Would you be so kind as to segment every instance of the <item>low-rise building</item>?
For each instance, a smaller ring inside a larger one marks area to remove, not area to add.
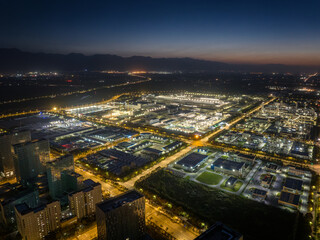
[[[147,147],[142,150],[144,153],[153,155],[158,156],[162,155],[162,151],[154,148],[148,147]]]
[[[180,141],[176,141],[174,142],[169,144],[163,147],[163,149],[165,152],[169,152],[177,148],[182,145],[182,142]]]
[[[233,177],[229,177],[225,184],[225,185],[229,187],[233,187],[236,182],[237,182],[237,178]]]
[[[300,199],[300,195],[295,193],[284,191],[282,191],[280,197],[278,201],[279,204],[290,206],[296,208],[300,207],[299,206]]]
[[[67,218],[61,220],[61,227],[62,229],[75,224],[77,223],[77,216],[71,216]]]
[[[271,185],[273,180],[274,176],[270,174],[267,174],[263,176],[261,180],[261,186],[265,187],[266,188],[270,188]]]
[[[302,190],[303,181],[298,179],[290,178],[286,178],[285,182],[283,186],[283,190],[289,192],[300,193]]]
[[[291,175],[300,177],[304,176],[305,172],[305,169],[304,169],[300,167],[289,165],[288,168],[288,174]]]
[[[252,163],[255,159],[256,158],[255,155],[243,154],[239,153],[238,155],[237,153],[237,157],[242,160],[247,161],[251,161]]]
[[[216,222],[216,223],[196,238],[193,240],[217,240],[221,239],[232,240],[243,240],[243,235],[240,233],[232,229],[225,225],[220,222]]]
[[[272,163],[268,163],[266,166],[266,171],[272,172],[276,172],[278,169],[278,165]]]
[[[233,175],[238,176],[242,176],[245,164],[244,162],[238,162],[221,158],[219,158],[212,164],[211,168],[214,170],[222,171],[222,172]]]
[[[252,197],[254,197],[264,199],[267,197],[267,191],[256,188],[252,191]]]
[[[206,161],[208,157],[209,156],[201,154],[199,153],[193,152],[184,157],[175,164],[177,164],[181,166],[183,168],[189,171],[193,171],[197,169],[200,165]]]

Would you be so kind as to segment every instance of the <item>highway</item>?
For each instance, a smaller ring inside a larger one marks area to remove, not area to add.
[[[128,82],[117,84],[104,86],[98,87],[82,90],[75,91],[71,92],[66,92],[58,94],[48,95],[43,96],[35,97],[20,99],[11,100],[0,102],[0,105],[6,104],[23,102],[36,100],[50,98],[54,98],[62,96],[69,96],[75,94],[82,94],[92,92],[100,89],[111,88],[119,87],[129,85],[135,84],[139,84],[144,82],[151,81],[151,78],[149,78],[142,76],[134,75],[137,77],[144,78],[144,80],[136,81],[132,82]]]
[[[69,96],[75,94],[83,94],[85,93],[94,91],[105,88],[111,88],[129,85],[139,84],[144,82],[151,81],[151,78],[146,78],[143,80],[132,82],[123,83],[109,86],[103,86],[101,87],[84,90],[72,92],[63,93],[54,95],[41,96],[32,98],[19,99],[1,102],[0,101],[0,105],[15,103],[31,101],[39,100],[40,99],[53,98],[63,96]],[[41,110],[36,109],[36,110],[25,111],[21,112],[17,112],[5,114],[0,115],[0,119],[2,118],[6,118],[11,117],[20,116],[28,114],[35,114],[40,112],[41,111],[51,111],[55,113],[56,109],[52,110],[53,109]],[[101,104],[105,103],[109,101],[116,100],[112,98],[108,100],[100,102]],[[63,110],[62,108],[59,110]]]
[[[303,81],[306,82],[311,78],[318,75],[318,73],[313,73],[315,74],[311,74]]]

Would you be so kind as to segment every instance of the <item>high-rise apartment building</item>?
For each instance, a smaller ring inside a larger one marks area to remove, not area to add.
[[[15,206],[15,211],[18,230],[21,235],[23,240],[43,240],[45,236],[49,234],[50,232],[54,231],[60,227],[61,213],[61,209],[59,201],[55,201],[55,202],[35,208],[29,208],[25,203],[21,204]]]
[[[67,192],[72,192],[77,190],[77,178],[74,173],[74,160],[72,155],[65,155],[53,161],[47,163],[46,165],[49,191],[52,198],[56,199],[62,196]],[[75,180],[72,179],[76,178]]]
[[[11,224],[15,222],[15,213],[14,206],[22,203],[26,203],[29,207],[33,208],[39,205],[39,193],[37,189],[29,188],[27,188],[17,183],[13,184],[8,183],[1,186],[0,189],[0,224]]]
[[[71,210],[73,214],[77,216],[78,220],[84,217],[92,215],[95,213],[96,205],[96,204],[101,202],[102,200],[102,195],[101,184],[95,182],[90,179],[83,181],[84,188],[82,190],[69,194],[68,199],[69,197],[69,205]]]
[[[14,133],[1,135],[0,138],[0,176],[3,177],[14,177],[15,173],[14,164],[14,160],[13,158],[14,154],[13,145],[26,142],[31,141],[31,135],[29,131],[22,131],[24,132],[20,132]]]
[[[50,151],[49,144],[48,140],[42,139],[44,140],[37,140],[19,144],[13,145],[14,150],[15,154],[14,161],[15,159],[15,164],[16,176],[19,181],[24,184],[29,180],[36,177],[41,173],[44,173],[46,163],[50,161]]]
[[[101,203],[96,205],[96,215],[98,234],[98,239],[103,240],[111,240],[115,239],[120,240],[140,240],[144,238],[145,234],[145,197],[138,192],[133,190],[121,195],[111,199],[105,201]]]

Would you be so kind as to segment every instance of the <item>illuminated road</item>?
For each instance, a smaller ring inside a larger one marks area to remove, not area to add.
[[[146,221],[151,221],[166,231],[170,234],[177,239],[190,240],[192,240],[197,237],[197,234],[196,234],[182,226],[178,223],[173,221],[155,207],[146,202]],[[82,232],[77,233],[77,235],[73,237],[70,237],[69,240],[84,240],[93,239],[97,237],[97,226],[95,223],[93,226],[87,229],[86,229]]]
[[[315,164],[312,166],[310,166],[313,171],[314,169],[315,173],[316,171],[319,176],[320,174],[320,164]]]
[[[75,171],[83,176],[84,179],[91,179],[96,182],[98,182],[101,184],[102,188],[102,190],[109,193],[111,197],[116,196],[122,193],[122,192],[115,187],[110,183],[103,180],[99,175],[95,175],[92,173],[86,170],[84,170],[78,167],[75,167]]]
[[[132,82],[123,83],[109,86],[106,86],[95,88],[84,90],[73,92],[69,92],[60,94],[52,95],[42,96],[31,98],[19,99],[0,102],[0,105],[15,103],[25,102],[29,101],[33,101],[41,99],[52,98],[63,96],[69,96],[75,94],[83,94],[85,93],[94,91],[105,88],[111,88],[129,85],[139,84],[153,80],[150,78],[144,77],[145,79],[143,80]],[[0,118],[6,118],[11,117],[20,116],[28,114],[35,114],[40,112],[40,110],[32,110],[28,111],[19,112],[4,114],[0,115]],[[45,111],[50,111],[53,109],[48,109],[46,110],[42,110]],[[107,101],[103,101],[100,103],[104,103],[109,101],[108,99]],[[143,78],[143,75],[139,77]]]
[[[164,160],[150,168],[144,171],[139,175],[138,175],[124,183],[119,183],[129,189],[133,189],[134,187],[134,183],[142,177],[145,176],[153,171],[159,167],[164,168],[162,167],[167,167],[167,165],[183,156],[194,149],[197,146],[191,145],[184,149],[183,149],[180,151],[171,156],[170,156]]]
[[[165,215],[162,211],[146,202],[146,221],[151,221],[166,231],[174,237],[178,239],[188,240],[192,240],[197,237],[198,234],[195,233],[187,229],[181,224],[178,223],[173,221],[171,217]]]
[[[306,82],[311,78],[315,76],[317,76],[318,73],[314,73],[316,74],[311,74],[303,81]]]
[[[151,218],[151,221],[155,223],[160,227],[161,227],[168,232],[173,236],[177,238],[177,239],[190,240],[194,239],[197,235],[197,234],[190,231],[185,228],[183,224],[174,222],[172,218],[164,213],[159,207],[155,207],[146,200],[146,220]],[[76,172],[82,175],[86,179],[90,178],[92,180],[100,183],[102,187],[103,192],[109,192],[111,197],[117,196],[122,193],[122,192],[111,184],[106,182],[102,180],[100,176],[95,175],[76,166]],[[81,237],[87,237],[87,239],[93,239],[88,237],[94,235],[94,230],[90,228],[85,232],[73,239],[86,239]],[[96,227],[95,230],[96,233]]]
[[[208,142],[209,139],[221,133],[222,131],[227,130],[232,126],[245,118],[246,118],[255,112],[259,110],[264,106],[267,105],[272,102],[276,99],[278,98],[274,97],[268,101],[261,104],[257,107],[253,109],[248,112],[243,114],[241,117],[236,119],[229,123],[224,127],[213,133],[205,137],[200,140],[194,142],[197,142],[199,141],[203,143],[203,144]],[[198,143],[194,143],[196,144]]]
[[[97,226],[95,223],[93,226],[89,228],[84,231],[77,234],[77,236],[69,238],[69,240],[87,240],[97,238],[98,234],[97,233]]]
[[[135,75],[137,77],[144,78],[144,80],[136,81],[132,82],[128,82],[117,84],[99,87],[83,90],[76,91],[72,92],[65,92],[65,93],[42,96],[29,98],[19,99],[11,100],[0,102],[0,105],[6,104],[23,102],[49,98],[54,98],[62,96],[68,96],[76,94],[82,94],[92,92],[97,90],[104,89],[119,87],[129,85],[139,84],[144,82],[151,81],[151,78],[148,78],[143,76],[139,76]]]

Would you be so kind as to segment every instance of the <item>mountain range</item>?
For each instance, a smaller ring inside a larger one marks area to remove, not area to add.
[[[27,52],[12,48],[0,48],[0,72],[7,73],[34,71],[83,71],[86,69],[89,71],[114,70],[121,71],[166,71],[197,72],[219,72],[223,71],[230,72],[306,72],[319,71],[320,67],[304,66],[297,66],[278,64],[263,64],[259,65],[247,64],[234,64],[212,61],[189,58],[156,58],[141,56],[123,57],[115,55],[107,54],[86,55],[78,53],[63,54],[41,53],[37,53]]]

